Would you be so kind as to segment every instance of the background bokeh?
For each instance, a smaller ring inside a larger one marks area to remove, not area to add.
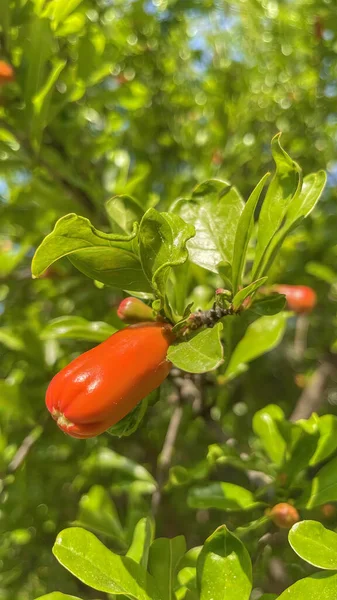
[[[0,487],[0,600],[29,600],[55,589],[92,598],[108,598],[88,590],[57,564],[50,551],[58,531],[76,521],[98,533],[106,544],[123,551],[140,516],[148,514],[156,462],[172,410],[168,390],[163,390],[160,401],[150,408],[140,429],[130,437],[119,439],[105,435],[84,442],[65,437],[46,414],[43,395],[53,374],[79,353],[92,346],[89,341],[51,338],[44,331],[49,320],[69,314],[117,325],[116,307],[122,293],[107,287],[100,288],[65,261],[55,264],[40,280],[31,280],[30,264],[35,248],[53,227],[56,219],[71,211],[90,218],[96,227],[109,228],[104,202],[116,193],[135,195],[145,207],[156,204],[164,209],[176,198],[188,194],[196,183],[214,177],[230,180],[246,199],[262,175],[272,167],[270,139],[281,130],[283,145],[306,173],[326,168],[329,182],[317,209],[287,241],[273,270],[274,281],[312,285],[320,301],[309,322],[308,346],[299,360],[294,358],[295,319],[290,320],[286,336],[279,348],[255,361],[247,372],[228,386],[214,389],[206,400],[206,409],[197,418],[187,404],[172,463],[193,470],[193,477],[200,480],[208,445],[228,438],[249,454],[255,448],[251,425],[253,413],[271,402],[280,405],[288,417],[311,376],[337,347],[336,311],[337,291],[337,153],[337,17],[333,0],[63,0],[0,0],[0,57],[14,65],[15,81],[0,87]],[[200,544],[225,519],[222,514],[187,508],[185,486],[172,483],[161,505],[157,521],[157,535],[185,534],[189,547]],[[332,370],[320,389],[319,412],[337,413],[337,374]],[[266,567],[258,583],[278,592],[300,576],[296,560],[278,583]],[[248,475],[224,465],[216,477],[244,485]],[[210,298],[206,276],[196,270],[194,298]],[[117,539],[113,500],[122,525]]]

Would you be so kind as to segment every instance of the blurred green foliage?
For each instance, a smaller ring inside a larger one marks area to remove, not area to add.
[[[169,385],[161,391],[161,400],[148,410],[146,421],[131,437],[118,439],[104,435],[86,442],[65,438],[46,415],[43,396],[52,375],[97,340],[82,322],[76,325],[85,332],[62,337],[52,333],[51,320],[74,316],[120,328],[115,308],[122,296],[119,291],[93,283],[64,260],[49,268],[42,280],[31,280],[30,265],[34,250],[52,228],[56,219],[71,211],[90,218],[97,228],[110,228],[103,202],[115,194],[135,195],[143,208],[157,205],[165,210],[174,199],[188,195],[195,184],[214,176],[232,182],[246,199],[271,164],[270,139],[280,130],[288,153],[302,165],[305,173],[327,168],[329,182],[319,207],[286,242],[273,270],[274,281],[310,285],[316,289],[320,303],[310,318],[307,347],[299,357],[294,354],[295,318],[289,319],[285,342],[228,385],[208,386],[202,412],[186,402],[167,486],[156,521],[156,537],[185,534],[188,548],[199,545],[224,521],[232,530],[256,521],[260,527],[261,509],[246,505],[244,511],[223,514],[214,509],[213,487],[210,504],[200,504],[200,487],[192,487],[186,505],[187,485],[216,485],[217,503],[224,482],[254,491],[272,480],[269,503],[289,499],[289,491],[276,467],[283,463],[274,448],[305,442],[309,461],[312,437],[290,439],[284,415],[289,417],[303,389],[322,362],[333,364],[337,345],[336,312],[337,291],[336,116],[337,22],[333,3],[326,0],[297,0],[293,3],[270,0],[29,0],[0,0],[0,57],[14,65],[15,82],[0,87],[0,420],[1,509],[0,514],[0,600],[29,600],[57,589],[68,594],[96,599],[109,597],[84,586],[59,566],[50,552],[58,532],[73,523],[91,530],[114,551],[124,551],[130,545],[136,522],[149,514],[157,462],[172,411]],[[309,571],[285,543],[256,549],[255,529],[251,524],[242,538],[255,555],[255,598],[261,590],[278,593]],[[196,267],[189,296],[199,307],[207,309],[215,282]],[[325,517],[308,483],[299,510],[336,528],[336,511]],[[320,412],[336,413],[336,373],[332,368],[321,390]],[[275,430],[269,445],[258,411],[270,404],[280,405],[280,413],[269,415]],[[333,462],[309,473],[318,492],[321,480],[333,481],[335,470]],[[292,478],[305,467],[297,453],[298,463],[286,462],[292,497],[301,497]],[[331,451],[319,458],[333,456],[334,420],[326,432]],[[281,562],[284,568],[281,582],[272,566]]]

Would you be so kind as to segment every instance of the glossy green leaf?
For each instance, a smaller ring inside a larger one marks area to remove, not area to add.
[[[186,544],[184,536],[178,536],[172,539],[166,538],[158,538],[150,546],[148,562],[148,570],[153,577],[159,591],[161,600],[174,600],[174,592],[177,566],[186,551]]]
[[[319,506],[327,502],[337,501],[337,480],[336,476],[337,468],[337,457],[328,462],[322,469],[320,469],[312,481],[305,488],[302,496],[299,501],[300,502],[299,506],[305,505],[309,509]]]
[[[321,572],[305,578],[298,581],[290,587],[285,590],[278,598],[278,600],[336,600],[337,594],[337,574],[332,575],[332,574]]]
[[[270,593],[272,594],[263,594],[260,598],[259,596],[258,600],[277,600],[277,598],[278,598],[276,594]]]
[[[223,325],[219,323],[213,328],[204,330],[191,336],[185,341],[177,342],[169,347],[167,355],[168,359],[177,367],[185,371],[193,373],[202,373],[216,369],[223,361],[223,348],[221,342],[220,336]]]
[[[235,310],[239,308],[242,304],[245,299],[247,298],[257,290],[267,281],[268,277],[263,277],[253,282],[244,288],[237,292],[233,299],[233,307]]]
[[[281,465],[285,457],[285,455],[287,444],[281,432],[280,424],[284,421],[284,414],[281,408],[276,405],[269,405],[264,408],[256,412],[253,418],[253,429],[256,435],[260,438],[263,448],[273,462],[278,465]]]
[[[287,212],[285,225],[288,229],[298,223],[305,217],[309,215],[318,201],[325,187],[327,178],[325,171],[322,170],[315,173],[311,173],[304,178],[301,192],[297,195],[292,203],[291,203]]]
[[[138,600],[159,600],[152,578],[142,567],[130,558],[118,555],[108,550],[92,533],[80,528],[69,528],[62,531],[57,537],[53,548],[53,552],[58,561],[75,576],[88,586],[100,591],[112,594],[124,594]]]
[[[191,199],[182,199],[177,201],[173,208],[186,222],[194,226],[196,230],[196,235],[188,244],[191,261],[213,272],[218,272],[217,265],[223,261],[232,262],[235,236],[239,219],[244,207],[244,203],[238,191],[227,182],[219,180],[209,180],[197,186],[193,191]]]
[[[235,237],[232,269],[233,291],[236,294],[241,283],[245,265],[248,244],[252,234],[254,226],[254,213],[262,191],[265,184],[271,173],[267,173],[260,181],[254,189],[245,205],[239,220]]]
[[[292,200],[287,210],[281,226],[271,241],[266,251],[259,271],[259,275],[267,273],[275,257],[285,238],[295,227],[299,225],[304,218],[308,216],[318,201],[324,189],[326,182],[326,173],[323,171],[311,174],[304,178],[302,188],[295,196]]]
[[[187,500],[188,504],[191,508],[204,509],[214,508],[227,511],[237,511],[249,509],[257,504],[252,493],[248,490],[242,487],[232,483],[222,482],[212,482],[202,486],[198,486],[193,488],[189,491]]]
[[[147,567],[149,553],[149,549],[153,541],[154,535],[154,523],[150,517],[144,517],[138,521],[134,530],[132,541],[126,555],[146,569]]]
[[[290,314],[283,312],[273,316],[264,316],[258,319],[248,327],[244,336],[235,348],[225,374],[228,379],[233,378],[242,372],[245,368],[246,364],[278,345],[282,338],[285,330],[287,319]]]
[[[262,316],[268,316],[276,314],[282,311],[286,304],[286,299],[285,295],[274,293],[262,298],[260,298],[254,302],[250,309],[255,313]]]
[[[289,542],[294,551],[304,560],[316,567],[331,570],[337,570],[337,534],[327,529],[318,521],[307,520],[296,523],[290,531],[288,536]]]
[[[67,594],[64,594],[60,592],[53,592],[35,599],[36,600],[81,600],[79,597],[71,596]]]
[[[196,567],[197,561],[201,551],[202,550],[202,546],[196,546],[191,548],[186,552],[179,565],[179,568],[188,567]]]
[[[76,520],[75,525],[87,528],[98,534],[116,539],[124,546],[124,533],[118,515],[117,511],[112,499],[104,488],[99,485],[94,485],[89,490],[80,500],[79,504],[79,508]]]
[[[140,222],[145,212],[135,199],[126,195],[119,195],[113,197],[106,202],[105,207],[114,230],[127,234],[131,234],[133,230],[134,222]]]
[[[272,240],[267,250],[262,269],[261,275],[267,273],[281,246],[286,236],[301,223],[304,218],[308,216],[318,201],[324,189],[326,182],[326,174],[323,170],[318,172],[311,174],[304,178],[302,189],[300,193],[296,194],[288,209],[285,219],[281,227]]]
[[[177,580],[180,586],[185,586],[189,589],[191,590],[195,590],[197,589],[196,580],[196,568],[194,567],[183,567],[179,572],[177,576]]]
[[[117,330],[107,323],[98,321],[96,322],[91,322],[79,316],[61,316],[49,322],[47,326],[41,331],[41,339],[70,339],[83,340],[97,342],[103,342]]]
[[[66,256],[81,272],[94,279],[121,289],[148,291],[149,287],[137,256],[133,253],[132,241],[137,233],[136,229],[129,235],[109,234],[95,229],[88,219],[74,214],[70,214],[61,218],[56,224],[54,229],[43,241],[36,251],[32,263],[32,273],[34,277],[38,277],[52,264],[59,259]]]
[[[249,555],[245,547],[239,539],[227,530],[225,524],[216,530],[206,541],[199,556],[197,564],[197,576],[198,586],[200,593],[200,600],[239,600],[248,600],[252,589],[252,568]]]
[[[259,217],[258,224],[258,237],[254,264],[252,278],[256,279],[264,274],[263,266],[265,262],[265,256],[272,241],[275,235],[281,226],[287,212],[289,205],[296,193],[299,192],[301,184],[301,168],[289,156],[283,149],[280,143],[280,133],[272,139],[272,152],[276,167],[276,171],[268,188]]]
[[[194,235],[195,231],[193,226],[185,223],[178,215],[170,213],[159,213],[155,208],[150,208],[145,214],[140,224],[139,237],[139,246],[141,262],[146,275],[155,292],[163,299],[165,295],[167,281],[171,267],[177,266],[182,264],[188,259],[188,252],[186,246],[187,241]]]

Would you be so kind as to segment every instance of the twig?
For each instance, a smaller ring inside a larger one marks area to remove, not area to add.
[[[300,361],[303,359],[305,351],[307,347],[307,340],[309,321],[307,314],[302,314],[297,317],[295,334],[294,345],[294,356],[295,360]]]
[[[158,510],[161,501],[163,486],[165,481],[166,475],[171,463],[174,447],[183,414],[183,409],[180,404],[175,407],[171,417],[165,438],[162,450],[158,458],[157,471],[156,477],[157,481],[157,487],[152,497],[152,513],[154,517]]]
[[[312,413],[317,411],[320,407],[323,401],[323,395],[327,380],[332,375],[335,370],[335,367],[330,361],[324,360],[312,376],[308,384],[303,391],[290,418],[291,421],[296,421],[300,419],[306,419],[310,417]]]
[[[11,473],[15,472],[21,465],[27,456],[29,452],[32,447],[40,437],[44,429],[43,425],[37,425],[24,439],[13,458],[8,466],[8,472]]]

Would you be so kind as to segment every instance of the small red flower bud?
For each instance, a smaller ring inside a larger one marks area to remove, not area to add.
[[[64,432],[74,437],[81,438],[93,437],[103,432],[118,422],[125,416],[144,398],[161,384],[168,375],[172,365],[166,358],[168,348],[174,339],[171,325],[159,323],[143,323],[128,327],[114,334],[101,344],[79,356],[57,374],[50,383],[46,395],[46,405],[53,418]]]
[[[152,321],[156,320],[152,308],[147,305],[139,299],[134,297],[126,297],[120,304],[118,308],[117,313],[118,317],[123,321],[129,324]]]
[[[15,77],[14,71],[11,65],[7,62],[3,60],[0,60],[0,85],[3,85],[12,81],[16,78]]]
[[[276,525],[280,528],[289,529],[296,523],[300,520],[299,514],[295,507],[289,504],[284,502],[276,505],[269,510],[266,511],[266,513],[273,522]]]
[[[315,306],[317,302],[317,297],[315,291],[310,287],[306,286],[288,285],[282,284],[274,286],[274,290],[286,296],[287,304],[289,309],[299,314],[304,313],[310,313]]]

